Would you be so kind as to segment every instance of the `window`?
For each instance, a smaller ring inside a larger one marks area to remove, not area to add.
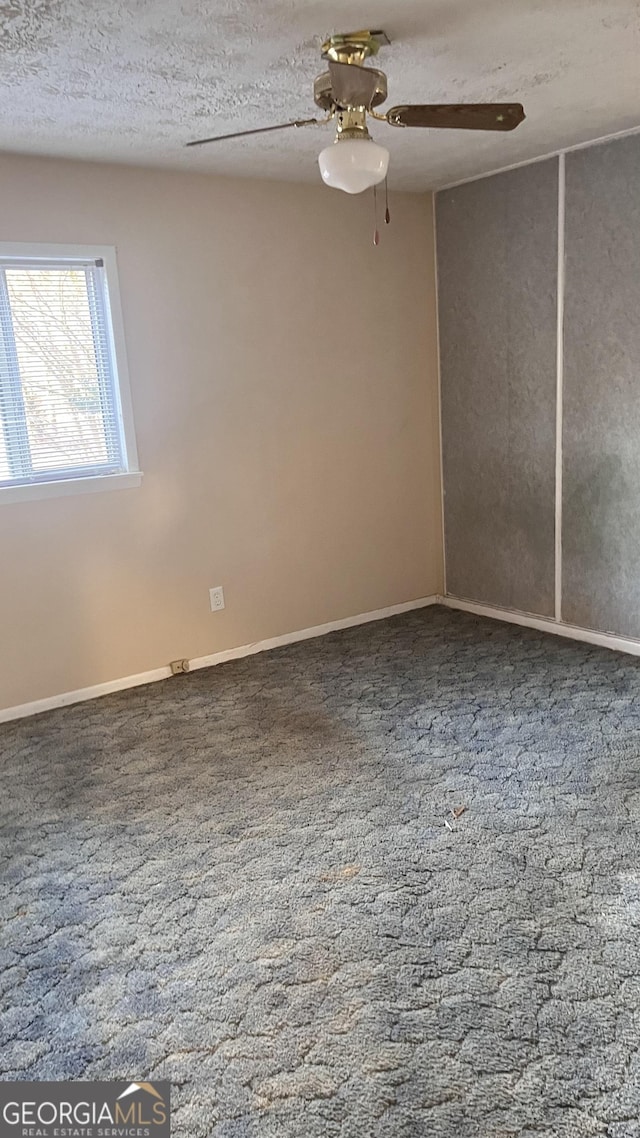
[[[132,425],[113,248],[0,245],[0,500],[42,496],[73,491],[135,485],[140,483]]]

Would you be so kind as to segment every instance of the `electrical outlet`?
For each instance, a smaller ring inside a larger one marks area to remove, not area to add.
[[[222,585],[209,589],[210,603],[211,612],[219,611],[225,608],[224,594]]]
[[[170,662],[170,667],[172,674],[175,675],[186,673],[190,671],[190,664],[188,659],[181,659]]]

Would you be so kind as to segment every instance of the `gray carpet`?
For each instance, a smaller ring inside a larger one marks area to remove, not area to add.
[[[463,1138],[640,1137],[640,710],[637,700],[640,663],[627,656],[433,608],[22,721],[0,728],[4,872],[1,1078],[169,1078],[173,1085],[174,1135],[225,1138]]]

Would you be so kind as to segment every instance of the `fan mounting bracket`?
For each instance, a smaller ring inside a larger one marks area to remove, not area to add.
[[[389,45],[391,41],[385,32],[381,30],[364,30],[356,32],[344,33],[331,35],[323,44],[321,50],[322,58],[330,59],[336,62],[362,64],[368,57],[376,55],[382,46]]]

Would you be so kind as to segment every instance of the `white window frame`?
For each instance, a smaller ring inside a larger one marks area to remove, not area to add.
[[[106,296],[106,318],[110,355],[114,365],[116,407],[125,471],[68,478],[64,477],[0,487],[0,504],[106,490],[125,489],[140,486],[143,475],[139,467],[133,420],[133,412],[117,271],[116,251],[113,246],[0,242],[0,258],[21,260],[26,259],[47,261],[102,260],[105,272]]]

